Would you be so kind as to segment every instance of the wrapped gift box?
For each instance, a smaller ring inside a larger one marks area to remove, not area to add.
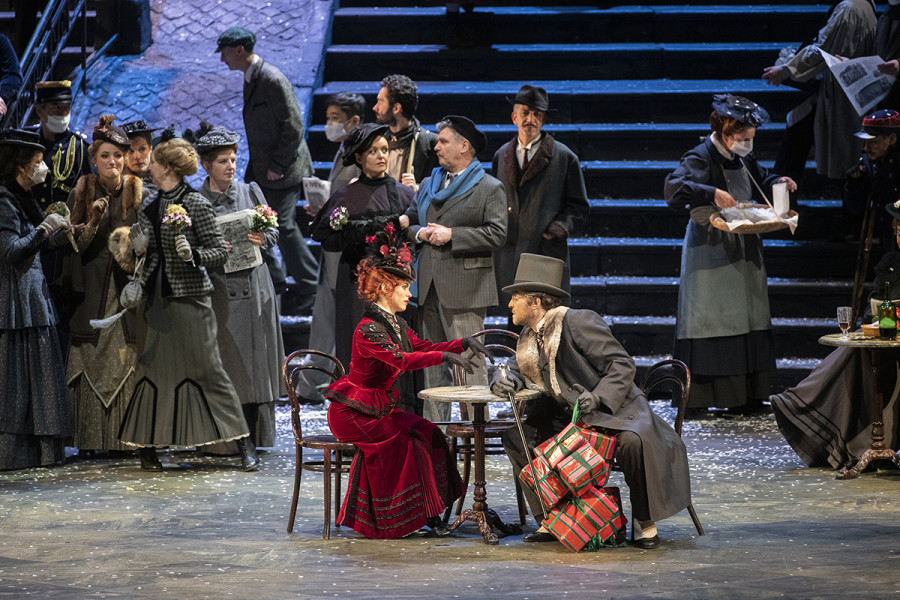
[[[546,459],[542,456],[536,456],[530,465],[526,465],[521,471],[519,475],[520,480],[542,498],[548,510],[555,506],[569,495],[569,490],[558,475],[550,466]],[[537,475],[537,481],[535,481],[532,471],[532,466]]]
[[[557,508],[551,510],[543,524],[562,544],[575,552],[582,550],[594,538],[604,541],[614,537],[619,530],[625,526],[626,520],[614,496],[602,488],[590,487],[579,496],[572,498]]]
[[[557,466],[557,470],[564,483],[573,494],[578,495],[592,485],[604,486],[608,479],[610,469],[609,464],[591,445],[583,444],[574,453],[562,459]]]
[[[536,448],[536,453],[544,456],[553,468],[557,468],[561,461],[574,453],[582,446],[589,445],[602,457],[607,461],[612,460],[616,438],[596,431],[588,427],[582,427],[575,424],[569,424],[559,433],[550,438]]]

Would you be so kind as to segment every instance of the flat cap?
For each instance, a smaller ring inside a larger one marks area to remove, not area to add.
[[[457,115],[447,115],[441,119],[441,122],[445,122],[449,123],[451,128],[469,141],[477,153],[482,151],[487,146],[487,139],[485,134],[477,128],[473,121],[463,116]]]
[[[256,37],[254,33],[243,27],[231,27],[221,34],[217,41],[217,47],[215,52],[221,52],[224,47],[237,47],[235,46],[253,47],[256,41]]]

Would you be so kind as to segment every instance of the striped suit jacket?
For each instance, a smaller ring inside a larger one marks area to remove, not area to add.
[[[492,252],[502,247],[506,239],[508,222],[506,196],[503,184],[492,176],[486,174],[477,184],[462,194],[446,201],[439,207],[432,203],[424,216],[418,216],[415,203],[410,212],[409,236],[412,241],[419,229],[429,223],[436,223],[452,229],[451,242],[439,247],[421,243],[418,280],[419,304],[423,303],[432,283],[441,305],[451,309],[473,309],[497,305],[498,300]],[[429,177],[421,185],[420,189],[427,189]]]

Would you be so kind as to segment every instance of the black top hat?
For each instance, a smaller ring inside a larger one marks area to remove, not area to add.
[[[98,124],[94,128],[92,137],[94,141],[102,141],[110,143],[126,150],[130,148],[130,140],[127,134],[123,128],[113,125],[114,118],[113,115],[104,115],[100,117]]]
[[[0,146],[16,146],[26,148],[30,148],[34,150],[43,152],[45,149],[41,143],[41,139],[39,133],[17,129],[7,129],[0,131]]]
[[[35,102],[38,104],[50,102],[65,102],[72,103],[73,97],[71,87],[71,82],[67,80],[59,81],[45,81],[36,83],[36,98]]]
[[[550,109],[548,94],[544,88],[528,85],[527,84],[522,86],[514,98],[506,97],[511,104],[523,104],[535,110],[545,112],[556,112],[556,109]]]
[[[862,124],[862,129],[853,135],[859,138],[864,139],[872,139],[879,135],[889,135],[892,133],[897,134],[900,138],[900,113],[894,110],[883,109],[875,112],[865,117]]]
[[[152,128],[147,125],[145,121],[141,119],[128,123],[122,125],[121,127],[130,138],[142,135],[149,135],[161,128]]]
[[[518,292],[539,292],[565,299],[569,298],[569,294],[560,287],[562,280],[565,263],[559,259],[541,255],[523,253],[520,258],[513,284],[503,287],[501,291],[512,294]]]
[[[485,134],[477,128],[473,121],[463,116],[457,115],[447,115],[440,120],[443,122],[448,122],[451,128],[469,141],[477,153],[482,151],[487,146],[487,139]]]
[[[355,154],[364,152],[374,141],[376,137],[385,135],[389,129],[389,125],[381,125],[374,123],[363,123],[351,131],[343,142],[342,159],[343,166],[350,166],[356,164]]]
[[[755,103],[744,97],[730,94],[715,94],[713,98],[712,106],[718,114],[731,117],[744,124],[750,127],[757,128],[766,124],[771,120],[766,110]]]
[[[397,229],[393,223],[388,223],[384,230],[366,238],[367,246],[367,256],[364,260],[366,264],[396,276],[412,281],[416,279],[416,273],[412,263],[414,258],[406,243],[401,241],[397,234]]]
[[[201,121],[199,128],[195,131],[185,129],[184,138],[191,142],[198,153],[202,154],[214,149],[232,146],[238,143],[241,139],[240,134],[220,126],[214,126],[206,121]]]
[[[251,48],[255,45],[256,37],[254,33],[247,29],[242,27],[231,27],[221,34],[217,40],[217,47],[215,52],[221,52],[224,47],[230,47],[243,46],[246,48]]]

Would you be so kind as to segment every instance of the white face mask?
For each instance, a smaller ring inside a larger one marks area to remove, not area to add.
[[[36,185],[42,184],[44,182],[49,171],[49,168],[43,160],[39,162],[39,163],[32,174],[31,177],[32,182]]]
[[[59,134],[65,132],[69,125],[70,119],[70,115],[61,116],[51,115],[47,117],[45,125],[49,131],[55,134]]]
[[[344,127],[346,124],[333,121],[328,121],[325,126],[325,134],[328,140],[332,142],[339,142],[346,134]]]
[[[747,156],[753,149],[753,140],[752,139],[748,140],[740,141],[735,141],[731,149],[732,152],[738,156],[743,157]]]

